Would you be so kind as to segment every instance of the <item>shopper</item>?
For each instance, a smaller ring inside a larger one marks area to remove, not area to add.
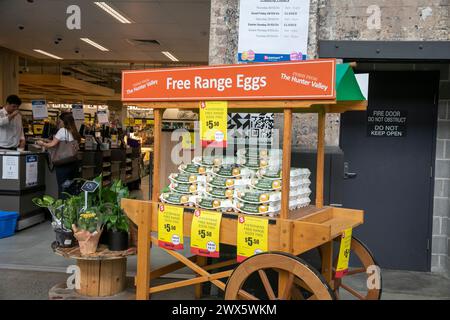
[[[37,144],[46,148],[56,148],[61,141],[66,141],[71,142],[75,140],[80,144],[81,137],[77,130],[73,116],[71,112],[63,112],[60,116],[59,126],[60,128],[56,134],[50,142],[38,141]],[[57,178],[59,197],[62,198],[63,184],[66,180],[72,180],[79,177],[79,165],[77,159],[68,163],[65,163],[61,165],[55,165],[56,174]]]
[[[5,149],[14,150],[19,149],[23,150],[25,147],[25,138],[23,130],[21,113],[18,110],[22,102],[20,98],[16,95],[11,95],[6,98],[6,103],[0,111],[0,149]]]

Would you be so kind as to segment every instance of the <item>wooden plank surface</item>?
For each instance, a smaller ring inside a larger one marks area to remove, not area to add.
[[[126,272],[127,262],[126,258],[118,260],[111,260],[101,261],[100,269],[99,292],[99,296],[110,296],[118,294],[126,289]]]
[[[100,267],[100,261],[90,260],[77,260],[77,265],[80,269],[80,289],[76,291],[80,294],[86,296],[90,296],[95,297],[99,295],[99,289]]]
[[[152,200],[156,202],[158,199],[160,191],[160,183],[159,185],[160,178],[161,154],[161,142],[162,118],[163,110],[159,109],[154,110],[154,133],[153,131],[154,136],[153,159],[153,166],[152,189]]]

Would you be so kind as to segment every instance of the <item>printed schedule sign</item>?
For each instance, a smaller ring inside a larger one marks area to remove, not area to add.
[[[237,262],[242,262],[247,258],[256,254],[268,251],[268,219],[258,218],[249,216],[240,215],[238,219],[237,236]]]
[[[26,179],[25,177],[26,186],[32,186],[37,184],[38,180],[38,159],[37,155],[27,155],[26,158]]]
[[[350,256],[351,247],[352,233],[352,228],[349,228],[344,231],[341,238],[340,248],[339,253],[337,266],[335,276],[335,278],[340,278],[344,276],[348,271],[348,267]]]
[[[72,114],[75,120],[84,120],[85,118],[83,107],[83,105],[81,104],[73,104],[72,107]]]
[[[202,210],[196,210],[192,219],[191,234],[191,253],[196,254],[201,256],[219,258],[220,226],[222,214],[218,212]]]
[[[205,147],[209,146],[212,147],[220,147],[224,148],[227,147],[227,119],[228,101],[207,101],[200,103],[200,138],[202,146]]]
[[[183,215],[184,211],[183,207],[180,207],[163,204],[160,204],[158,214],[158,245],[163,248],[167,249],[176,250],[180,250],[184,248],[183,231]]]
[[[405,137],[407,132],[407,111],[401,110],[367,110],[367,135],[371,137]]]
[[[302,60],[306,59],[308,38],[310,0],[246,0],[240,2],[238,54],[238,60],[244,62],[265,62],[288,61]]]

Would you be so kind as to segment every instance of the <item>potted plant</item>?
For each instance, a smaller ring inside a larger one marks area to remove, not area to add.
[[[80,213],[78,218],[77,223],[72,225],[72,230],[73,228],[75,238],[77,239],[79,244],[81,255],[88,255],[96,252],[98,244],[99,239],[103,229],[101,219],[96,208],[91,208]]]
[[[52,226],[55,233],[57,246],[65,248],[73,247],[76,243],[71,226],[76,220],[78,209],[73,207],[76,206],[76,200],[66,201],[59,199],[55,199],[49,195],[45,195],[41,198],[33,198],[32,200],[34,204],[42,208],[47,208],[52,216]]]
[[[107,244],[110,251],[120,251],[128,249],[129,243],[129,223],[127,218],[120,206],[121,199],[129,196],[128,188],[119,180],[115,180],[111,186],[112,187],[102,188],[101,195],[102,198],[101,203],[102,218],[107,231]]]

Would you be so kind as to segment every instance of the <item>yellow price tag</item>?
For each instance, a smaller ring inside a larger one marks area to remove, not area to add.
[[[145,123],[152,125],[154,124],[154,120],[149,119],[145,121],[147,122]]]
[[[134,123],[136,124],[134,125],[141,125],[142,123],[142,119],[135,119]]]
[[[335,278],[340,278],[344,276],[348,271],[348,267],[350,256],[351,248],[352,232],[352,228],[348,228],[350,229],[347,229],[343,232],[341,240],[339,253],[337,266],[335,276]]]
[[[183,231],[183,215],[184,211],[183,207],[173,206],[164,204],[160,204],[158,212],[158,245],[163,248],[167,249],[176,250],[180,250],[184,248]]]
[[[194,132],[184,132],[182,135],[182,148],[185,149],[193,149],[195,144],[195,139]]]
[[[200,139],[203,147],[209,146],[214,147],[221,147],[225,148],[227,145],[227,115],[228,101],[207,101],[200,103]]]
[[[191,253],[196,254],[201,256],[219,258],[220,226],[222,214],[218,212],[202,210],[196,210],[192,219],[191,234]]]
[[[129,118],[125,118],[124,121],[124,125],[127,126],[130,124]]]
[[[238,219],[237,236],[237,262],[241,262],[247,258],[256,254],[268,251],[268,219],[259,218],[255,217],[240,215]]]

